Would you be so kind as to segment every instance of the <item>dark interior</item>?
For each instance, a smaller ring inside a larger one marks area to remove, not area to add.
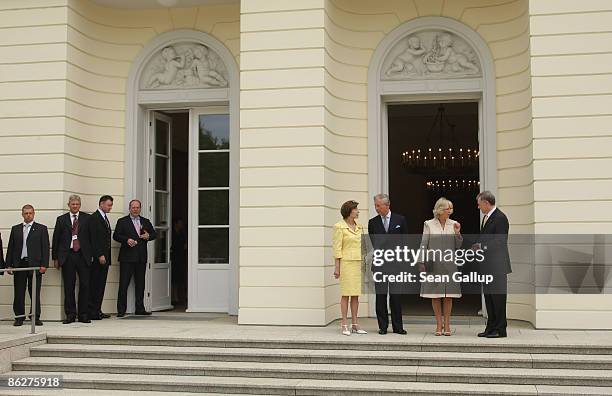
[[[461,223],[463,234],[477,234],[479,230],[479,215],[475,200],[479,188],[477,182],[469,187],[468,180],[479,181],[479,167],[463,168],[458,166],[441,170],[438,162],[438,169],[426,169],[416,170],[405,164],[402,154],[417,148],[441,148],[445,151],[452,147],[454,153],[462,149],[478,150],[478,102],[459,102],[454,103],[394,104],[388,106],[388,146],[389,192],[391,200],[391,210],[404,215],[407,220],[409,234],[422,234],[424,221],[433,218],[433,206],[440,197],[445,197],[453,202],[454,212],[451,218]],[[430,300],[422,298],[417,294],[403,296],[403,315],[433,315]],[[464,292],[463,297],[454,301],[453,315],[476,315],[481,306],[481,295]],[[438,181],[439,185],[443,179],[446,187],[427,188],[427,182]],[[438,112],[442,105],[444,117]],[[463,272],[471,270],[466,266]]]
[[[172,118],[172,162],[171,166],[172,180],[172,222],[173,226],[178,219],[182,220],[184,225],[183,230],[183,239],[177,238],[177,235],[173,235],[172,252],[181,249],[177,244],[183,245],[188,241],[187,234],[188,204],[188,160],[189,138],[189,112],[165,112],[166,115]],[[184,256],[171,254],[172,278],[171,289],[172,303],[177,311],[184,312],[187,306],[187,262],[186,251]],[[176,234],[174,228],[172,234]]]

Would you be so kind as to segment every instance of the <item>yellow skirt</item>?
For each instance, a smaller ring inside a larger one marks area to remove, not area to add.
[[[344,296],[360,296],[362,288],[362,275],[361,268],[362,262],[355,260],[341,260],[340,265],[340,277],[339,279],[341,295]]]

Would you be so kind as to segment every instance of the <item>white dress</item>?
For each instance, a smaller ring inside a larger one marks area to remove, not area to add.
[[[461,297],[461,284],[453,280],[452,273],[459,271],[457,266],[453,260],[444,260],[445,256],[433,255],[432,259],[428,264],[428,275],[448,275],[450,280],[447,282],[429,282],[421,283],[421,291],[420,296],[426,298],[442,298],[446,297],[457,298]],[[454,229],[455,220],[447,219],[443,229],[438,219],[435,218],[425,221],[422,240],[420,246],[424,249],[432,249],[444,251],[448,249],[455,250],[461,247],[463,240],[463,236],[455,234]]]

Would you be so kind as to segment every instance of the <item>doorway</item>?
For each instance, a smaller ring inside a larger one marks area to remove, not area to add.
[[[434,203],[441,197],[445,197],[454,203],[453,219],[461,223],[463,235],[477,234],[479,230],[479,213],[474,200],[480,190],[479,147],[479,103],[474,101],[460,102],[400,103],[387,105],[388,127],[388,162],[389,192],[392,203],[392,210],[406,216],[409,234],[422,234],[424,220],[432,219]],[[452,314],[475,316],[481,308],[480,285],[463,285],[463,297],[454,301]],[[430,300],[419,297],[419,288],[416,284],[411,293],[403,296],[402,307],[404,315],[431,315],[432,311]],[[467,265],[460,269],[466,273],[474,269]]]
[[[171,197],[169,205],[170,218],[163,223],[170,225],[168,240],[170,244],[169,250],[170,278],[169,286],[170,303],[174,312],[185,312],[188,305],[188,259],[188,247],[189,243],[187,221],[188,216],[189,156],[189,109],[174,110],[160,111],[159,113],[164,115],[171,126],[169,139],[171,154],[169,160],[169,182]],[[157,208],[161,208],[165,203],[156,201]]]
[[[150,136],[149,190],[148,199],[153,224],[159,237],[151,243],[152,258],[147,275],[147,297],[149,308],[154,311],[169,310],[184,312],[188,304],[187,296],[188,286],[187,279],[188,230],[186,226],[188,202],[188,190],[189,120],[189,110],[169,110],[151,111],[149,124]]]
[[[236,227],[229,227],[236,220],[235,213],[231,209],[236,202],[232,195],[236,185],[235,171],[230,162],[230,121],[228,106],[210,106],[201,108],[181,109],[161,109],[149,111],[149,132],[148,136],[149,158],[146,201],[150,216],[158,233],[158,238],[150,244],[150,262],[147,277],[146,306],[153,311],[198,312],[228,312],[232,293],[231,264],[235,258],[231,248],[236,239]]]

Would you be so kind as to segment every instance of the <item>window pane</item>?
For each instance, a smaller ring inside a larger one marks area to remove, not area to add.
[[[198,234],[199,244],[198,252],[199,258],[199,263],[229,263],[229,228],[205,228],[203,229],[199,229],[199,236]]]
[[[155,226],[168,226],[168,197],[168,193],[155,192]]]
[[[155,189],[160,190],[168,191],[168,160],[163,157],[155,156]]]
[[[229,225],[229,190],[214,190],[212,191],[199,191],[199,225]]]
[[[155,263],[164,263],[169,262],[168,251],[167,246],[168,230],[162,229],[156,229],[157,237],[155,241],[154,240],[155,246]]]
[[[155,152],[159,154],[168,155],[168,125],[166,122],[156,119],[155,124],[156,122],[156,127],[155,131],[156,137],[155,148]]]
[[[199,115],[199,149],[202,150],[229,149],[229,114],[220,114],[216,115]]]
[[[219,153],[199,153],[199,187],[229,187],[229,153],[225,152]]]

